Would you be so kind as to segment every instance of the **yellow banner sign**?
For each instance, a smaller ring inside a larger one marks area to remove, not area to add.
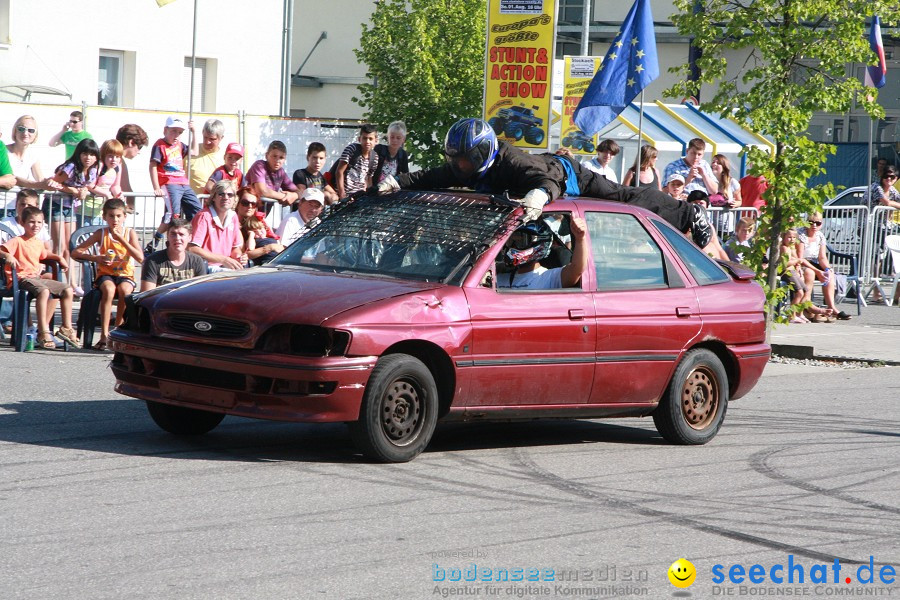
[[[500,138],[522,148],[548,148],[551,111],[553,57],[555,44],[556,0],[488,0],[487,45],[483,118],[489,123]]]
[[[594,154],[598,142],[598,135],[589,135],[580,130],[573,120],[574,113],[602,61],[602,57],[578,57],[566,56],[564,60],[564,85],[562,105],[563,110],[560,134],[560,142],[561,146],[567,147],[577,154]]]

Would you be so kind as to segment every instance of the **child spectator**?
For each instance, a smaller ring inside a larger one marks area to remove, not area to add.
[[[307,188],[296,212],[292,212],[290,216],[282,222],[277,232],[286,247],[304,234],[310,226],[314,224],[321,213],[324,206],[324,195],[322,191],[316,188]]]
[[[394,121],[388,127],[388,145],[380,144],[375,146],[374,150],[378,158],[377,164],[372,181],[376,184],[382,181],[387,177],[409,172],[408,155],[404,148],[407,133],[406,124],[402,121]]]
[[[77,209],[89,195],[89,190],[95,185],[99,171],[100,151],[94,139],[82,139],[69,159],[57,168],[55,174],[47,184],[52,187],[54,183],[59,185],[60,193],[51,195],[51,235],[54,251],[68,260],[69,255],[68,242],[76,223],[80,226],[81,222],[77,215]],[[76,295],[83,296],[83,289],[75,284],[74,289]]]
[[[374,152],[374,147],[377,141],[377,132],[375,126],[370,124],[363,124],[360,129],[358,141],[350,144],[344,149],[334,169],[333,186],[339,197],[343,199],[356,192],[363,191],[372,185],[373,177],[377,163],[377,157]]]
[[[184,161],[186,155],[197,156],[198,151],[193,121],[188,123],[191,134],[191,149],[178,139],[185,130],[183,121],[179,117],[169,116],[166,122],[163,137],[156,141],[152,147],[149,168],[150,180],[156,197],[165,197],[165,211],[157,230],[145,249],[146,254],[152,253],[161,239],[171,218],[181,216],[189,220],[202,209],[196,194],[190,186],[185,172]]]
[[[597,156],[582,163],[584,167],[603,176],[610,181],[618,184],[618,180],[615,172],[609,165],[613,157],[617,156],[620,151],[620,147],[615,140],[607,139],[600,142],[597,148]]]
[[[666,181],[675,173],[682,175],[685,181],[685,190],[689,192],[695,190],[700,190],[710,194],[715,194],[719,192],[718,183],[709,163],[703,159],[707,143],[701,138],[694,138],[689,141],[685,156],[673,161],[666,166],[664,173]]]
[[[741,263],[744,262],[744,253],[751,248],[751,238],[755,229],[755,220],[750,217],[744,217],[739,220],[735,229],[735,235],[728,240],[724,247],[726,253],[730,260]]]
[[[675,173],[668,177],[664,190],[669,195],[674,198],[681,200],[686,200],[686,196],[684,192],[684,178],[681,174]]]
[[[284,246],[278,241],[278,236],[274,233],[265,219],[265,213],[257,210],[259,202],[249,189],[245,187],[238,191],[239,200],[236,210],[239,221],[243,221],[252,216],[257,218],[265,228],[264,235],[254,240],[255,248],[246,252],[249,261],[254,265],[264,264],[284,250]]]
[[[243,174],[238,165],[242,159],[244,154],[243,147],[239,144],[234,142],[227,145],[224,157],[224,163],[216,168],[210,175],[205,185],[204,193],[209,194],[217,182],[224,180],[229,180],[233,182],[236,189],[242,188]]]
[[[111,139],[104,142],[100,149],[100,171],[96,182],[92,190],[94,194],[108,200],[112,198],[120,198],[122,193],[121,182],[121,164],[124,151],[122,144],[115,139]]]
[[[794,307],[790,323],[806,323],[811,322],[798,309],[803,300],[806,291],[806,287],[799,269],[802,260],[797,243],[797,233],[795,229],[790,229],[782,233],[781,240],[781,254],[787,257],[781,279],[790,285],[791,291],[791,306]]]
[[[334,188],[326,182],[322,169],[327,158],[326,147],[318,142],[313,142],[308,146],[307,155],[307,166],[295,171],[293,175],[293,182],[297,187],[298,193],[302,194],[306,188],[316,188],[323,191],[326,204],[330,205],[338,202],[339,198]],[[292,210],[296,210],[298,205],[295,203]]]
[[[83,123],[83,112],[75,110],[70,113],[70,119],[63,126],[60,131],[49,140],[48,145],[52,147],[58,146],[61,143],[65,145],[66,155],[66,162],[72,157],[81,141],[93,138],[90,134],[84,130]]]
[[[686,200],[690,203],[695,203],[700,205],[704,208],[709,208],[709,195],[705,192],[701,190],[692,190],[687,196]]]
[[[110,318],[114,296],[118,301],[115,323],[117,327],[121,325],[124,319],[125,298],[135,290],[136,286],[134,278],[134,259],[142,263],[143,255],[136,232],[125,227],[126,207],[125,202],[117,198],[106,200],[103,209],[102,216],[107,226],[94,232],[73,250],[73,258],[97,263],[97,278],[93,286],[101,291],[100,311],[101,338],[92,348],[103,352],[107,349]],[[99,253],[95,255],[89,253],[88,248],[99,244]]]
[[[167,242],[166,248],[150,255],[144,260],[141,271],[141,292],[153,289],[160,285],[176,282],[204,275],[208,272],[208,266],[205,260],[198,255],[187,251],[191,236],[191,224],[182,218],[175,218],[170,221],[166,234]]]
[[[256,241],[266,237],[266,227],[265,222],[254,214],[247,217],[241,220],[241,228],[242,236],[244,240],[243,253],[247,254],[256,248]]]
[[[233,182],[225,180],[217,183],[212,190],[208,207],[196,215],[192,223],[193,232],[189,251],[200,256],[209,263],[209,272],[216,272],[224,269],[241,270],[246,257],[242,255],[243,241],[237,215],[232,209],[236,197]]]
[[[26,206],[39,207],[39,193],[32,189],[20,189],[16,195],[15,208],[15,215],[22,215]],[[0,305],[0,321],[6,334],[10,334],[12,330],[10,319],[12,312],[12,301],[8,299]],[[25,234],[25,227],[19,222],[21,218],[12,215],[0,220],[0,224],[6,227],[19,236]],[[45,223],[37,236],[43,243],[48,253],[52,251],[52,241],[47,227]]]
[[[266,203],[265,213],[269,214],[273,202],[277,202],[285,207],[289,207],[298,199],[299,195],[297,188],[291,180],[284,169],[287,153],[286,145],[278,140],[274,140],[269,145],[264,159],[258,160],[252,165],[246,174],[244,181],[255,196]]]
[[[98,178],[95,184],[90,190],[92,195],[85,200],[82,216],[81,226],[98,224],[102,223],[103,206],[108,199],[121,197],[122,192],[121,187],[121,166],[123,151],[121,143],[113,139],[105,141],[100,148],[100,162]]]
[[[50,320],[53,314],[50,309],[50,296],[60,299],[62,326],[56,331],[56,336],[79,348],[80,342],[72,325],[72,312],[73,290],[67,283],[41,277],[41,261],[48,259],[57,261],[62,270],[67,270],[68,266],[64,257],[49,253],[41,240],[37,237],[44,225],[44,215],[38,207],[28,206],[23,209],[20,220],[26,230],[24,234],[9,240],[0,246],[0,258],[6,261],[6,270],[7,285],[12,285],[11,268],[16,267],[21,287],[36,298],[35,304],[38,324],[38,344],[45,349],[55,349],[55,343],[50,331]]]

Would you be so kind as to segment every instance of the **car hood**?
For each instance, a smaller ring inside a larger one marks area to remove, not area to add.
[[[259,267],[244,271],[226,271],[168,286],[164,286],[140,295],[138,302],[154,311],[160,310],[210,314],[239,319],[252,315],[255,321],[287,321],[317,324],[344,311],[377,301],[410,293],[437,288],[443,284],[346,273],[324,273],[300,267]]]

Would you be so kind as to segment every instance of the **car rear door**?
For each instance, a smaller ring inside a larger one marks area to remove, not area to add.
[[[584,287],[550,290],[503,290],[491,285],[465,289],[470,308],[472,327],[471,359],[457,360],[457,368],[470,370],[466,378],[470,383],[466,397],[466,407],[558,405],[586,403],[590,397],[594,374],[596,330],[592,293]],[[590,275],[584,274],[581,286],[590,285],[584,279]],[[567,213],[557,215],[564,220],[570,218]],[[494,276],[509,277],[506,273]]]
[[[624,405],[648,403],[660,398],[683,350],[699,333],[702,325],[697,297],[693,287],[688,287],[675,264],[635,215],[624,212],[587,211],[585,217],[590,237],[595,279],[594,303],[596,307],[597,342],[595,382],[591,398],[593,404],[619,403]]]

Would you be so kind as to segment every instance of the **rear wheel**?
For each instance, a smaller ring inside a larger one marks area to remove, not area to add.
[[[512,138],[517,141],[521,139],[524,134],[524,130],[522,125],[515,123],[511,123],[506,125],[505,134],[506,136]]]
[[[438,405],[437,389],[432,374],[422,362],[411,356],[403,354],[393,354],[382,357],[376,364],[366,387],[358,421],[349,424],[352,439],[366,457],[382,462],[407,462],[423,451],[431,439],[436,425]]]
[[[223,419],[225,415],[221,413],[217,413],[167,404],[148,400],[146,403],[150,414],[155,423],[162,429],[170,433],[178,435],[198,435],[206,433],[215,428]]]
[[[653,414],[653,419],[659,433],[669,442],[686,445],[694,445],[705,444],[716,435],[724,419],[728,401],[728,385],[727,374],[718,357],[711,351],[704,349],[696,349],[687,353],[679,365],[662,399]]]

